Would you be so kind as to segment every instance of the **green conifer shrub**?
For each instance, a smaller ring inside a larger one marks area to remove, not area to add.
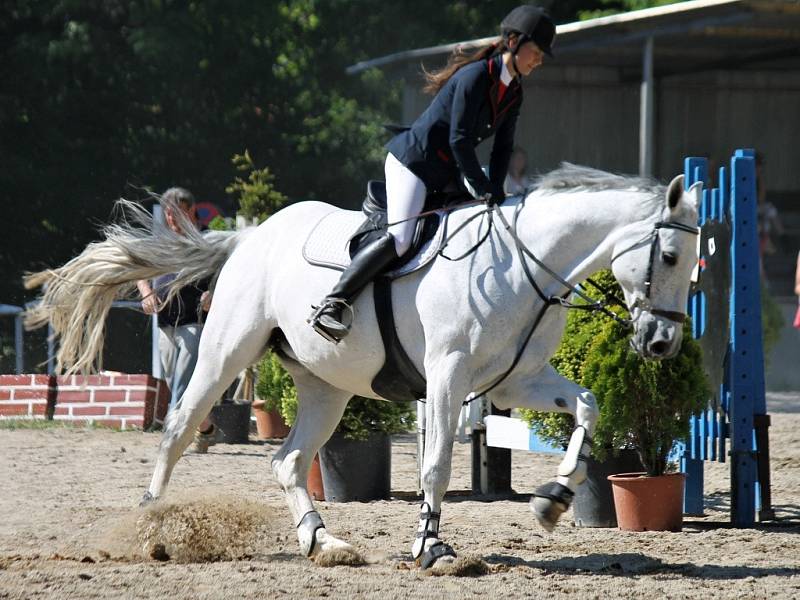
[[[699,344],[692,337],[688,322],[684,324],[682,347],[675,358],[661,361],[645,361],[629,347],[630,331],[602,314],[573,310],[568,317],[565,336],[551,362],[560,373],[592,391],[596,397],[600,414],[593,438],[593,456],[599,460],[623,448],[636,448],[649,475],[659,475],[665,472],[668,456],[675,442],[685,438],[689,432],[689,418],[706,408],[709,392],[703,369]],[[523,410],[523,417],[539,437],[551,443],[566,445],[574,427],[572,416]],[[621,297],[621,291],[609,271],[604,271],[592,278]]]

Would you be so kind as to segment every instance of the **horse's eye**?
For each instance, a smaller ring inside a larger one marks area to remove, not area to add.
[[[662,261],[666,264],[670,266],[676,265],[678,259],[676,254],[668,252],[662,252]]]

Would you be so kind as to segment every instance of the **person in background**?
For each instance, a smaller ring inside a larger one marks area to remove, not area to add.
[[[527,173],[527,153],[522,147],[515,147],[510,159],[509,170],[504,182],[504,190],[507,196],[515,196],[525,194],[532,184],[532,179]]]
[[[765,175],[765,163],[763,154],[756,152],[756,165],[757,211],[759,244],[760,273],[765,284],[769,285],[764,267],[764,258],[778,253],[779,238],[785,231],[777,207],[767,199]]]
[[[794,292],[798,297],[798,305],[793,323],[793,326],[798,329],[800,329],[800,253],[798,253],[796,268],[794,288]]]
[[[142,308],[145,314],[158,314],[159,340],[159,350],[163,377],[169,386],[171,394],[168,412],[174,410],[186,390],[196,364],[205,312],[209,310],[212,296],[208,290],[209,284],[207,280],[183,287],[171,301],[165,302],[166,288],[175,275],[170,274],[155,279],[152,284],[146,280],[137,281],[137,286],[142,298]],[[191,192],[183,188],[173,187],[164,192],[162,199],[167,226],[176,233],[183,234],[176,211],[182,211],[192,224],[196,224],[195,200]],[[206,416],[195,434],[194,452],[206,453],[209,446],[215,443],[214,426]]]

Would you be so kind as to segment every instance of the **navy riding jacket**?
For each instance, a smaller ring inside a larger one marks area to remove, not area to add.
[[[492,191],[502,190],[514,144],[514,133],[523,97],[522,88],[517,78],[513,79],[498,102],[501,83],[502,55],[497,55],[488,59],[468,64],[457,71],[440,90],[424,113],[406,130],[392,138],[385,148],[425,183],[428,193],[443,190],[448,184],[459,181],[459,174],[463,175],[479,196]],[[495,134],[489,168],[489,178],[484,173],[475,152],[476,145]]]

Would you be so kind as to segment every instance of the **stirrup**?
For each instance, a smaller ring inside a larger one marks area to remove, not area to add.
[[[354,319],[354,311],[352,305],[346,300],[342,298],[327,298],[318,306],[312,306],[313,311],[311,315],[307,320],[314,330],[327,340],[337,345],[349,332]],[[350,317],[347,324],[343,318],[341,324],[346,330],[341,336],[337,336],[330,331],[320,322],[320,318],[326,310],[337,307],[338,305],[344,317],[345,311],[349,313]]]

